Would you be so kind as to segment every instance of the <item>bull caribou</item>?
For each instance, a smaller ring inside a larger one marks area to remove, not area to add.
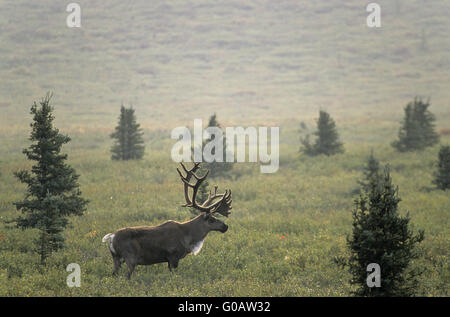
[[[231,190],[226,190],[221,194],[217,194],[217,186],[214,187],[214,192],[210,191],[206,200],[200,205],[196,200],[198,190],[203,181],[208,177],[209,169],[204,176],[199,176],[195,173],[200,167],[200,163],[195,163],[191,169],[187,169],[185,165],[181,163],[184,174],[177,168],[179,174],[184,185],[184,193],[186,204],[182,207],[191,207],[201,212],[197,217],[185,222],[168,221],[158,226],[143,226],[123,228],[113,233],[108,233],[103,237],[102,242],[107,242],[114,262],[113,275],[117,275],[121,265],[124,261],[128,267],[127,279],[129,279],[137,265],[149,265],[167,262],[170,271],[177,268],[179,260],[190,254],[196,255],[201,250],[205,238],[210,231],[218,231],[224,233],[228,230],[228,226],[222,221],[213,216],[219,214],[228,217],[232,208]],[[192,188],[192,196],[189,195],[189,188]],[[194,182],[190,183],[193,177]]]

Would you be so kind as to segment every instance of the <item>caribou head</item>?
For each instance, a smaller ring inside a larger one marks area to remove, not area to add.
[[[217,194],[218,187],[214,185],[214,192],[210,191],[206,200],[200,204],[196,201],[198,190],[203,182],[207,177],[209,173],[209,170],[201,177],[196,174],[196,172],[200,167],[200,163],[194,163],[194,165],[191,169],[187,169],[183,163],[180,163],[183,170],[186,175],[184,176],[182,172],[177,168],[179,174],[184,185],[184,194],[186,202],[182,207],[191,207],[205,214],[202,218],[210,229],[222,232],[227,232],[228,227],[224,222],[212,216],[217,213],[226,217],[230,214],[232,200],[231,195],[231,190],[225,190],[225,192],[221,194]],[[192,188],[192,197],[189,196],[189,188]],[[191,180],[193,178],[195,182],[192,185]]]

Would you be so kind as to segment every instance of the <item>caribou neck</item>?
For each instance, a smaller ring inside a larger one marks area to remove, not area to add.
[[[187,236],[191,239],[188,243],[196,243],[205,239],[206,235],[208,234],[210,230],[205,226],[203,218],[204,215],[199,215],[193,219],[188,221],[184,223],[183,224],[188,234]]]

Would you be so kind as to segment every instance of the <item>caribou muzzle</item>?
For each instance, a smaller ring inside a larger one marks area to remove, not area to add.
[[[221,233],[225,233],[228,229],[228,225],[224,224],[222,228],[219,230]]]

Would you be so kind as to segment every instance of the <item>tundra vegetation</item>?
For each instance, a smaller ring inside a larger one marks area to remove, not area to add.
[[[438,166],[439,144],[416,151],[400,152],[390,145],[397,139],[405,105],[417,95],[431,96],[435,127],[443,146],[450,143],[449,81],[450,77],[449,1],[435,1],[424,7],[422,0],[379,1],[382,8],[382,27],[375,30],[365,27],[365,7],[359,0],[339,1],[273,1],[243,2],[239,0],[221,2],[151,1],[86,1],[82,8],[82,28],[69,30],[64,24],[67,14],[58,1],[2,0],[0,4],[0,57],[0,221],[20,216],[13,203],[23,199],[28,187],[17,180],[13,172],[31,169],[32,164],[21,152],[30,145],[30,104],[48,91],[53,91],[55,125],[72,139],[63,148],[68,164],[76,170],[84,198],[90,201],[82,217],[70,217],[70,225],[64,230],[65,248],[55,252],[41,265],[32,240],[39,237],[39,229],[25,230],[0,222],[0,296],[350,296],[357,287],[349,282],[352,275],[332,261],[337,256],[350,257],[346,237],[352,233],[352,215],[358,195],[353,191],[363,172],[371,148],[379,162],[390,164],[393,183],[399,187],[399,216],[404,217],[408,211],[410,229],[426,231],[420,246],[424,255],[410,262],[410,268],[426,269],[418,278],[417,294],[427,296],[449,296],[450,272],[448,260],[450,247],[449,215],[450,197],[448,190],[438,190],[433,183]],[[153,226],[172,220],[182,222],[193,218],[189,208],[183,208],[183,189],[170,154],[173,142],[169,135],[173,128],[192,124],[194,118],[206,119],[215,111],[222,126],[280,126],[280,169],[274,174],[260,174],[259,164],[241,163],[232,165],[232,179],[209,179],[210,187],[216,184],[233,191],[233,214],[227,219],[228,231],[224,234],[213,232],[209,234],[200,253],[183,259],[175,272],[169,272],[166,264],[139,267],[128,281],[125,266],[113,278],[110,251],[101,240],[104,235],[119,228],[144,225]],[[111,141],[121,101],[132,103],[144,133],[143,138],[147,150],[141,160],[111,160]],[[298,123],[313,132],[319,108],[332,114],[346,151],[332,156],[299,154]],[[68,263],[79,263],[81,270],[81,288],[66,286]],[[426,52],[422,48],[422,29],[426,32]]]

